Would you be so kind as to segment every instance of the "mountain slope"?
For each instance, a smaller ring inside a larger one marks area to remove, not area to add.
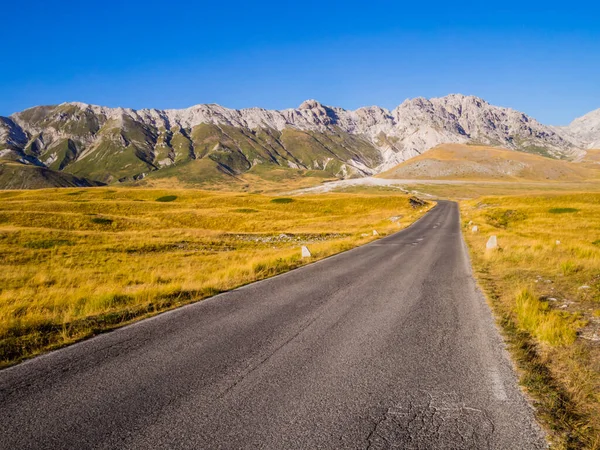
[[[350,111],[325,105],[310,99],[297,108],[278,111],[255,108],[235,110],[216,105],[199,105],[179,110],[109,108],[79,103],[35,107],[0,120],[0,160],[39,166],[106,183],[134,181],[170,168],[171,175],[194,160],[206,159],[213,162],[198,167],[214,167],[228,177],[237,177],[257,166],[323,171],[325,176],[347,178],[379,173],[442,143],[474,143],[491,145],[563,159],[581,158],[580,142],[574,134],[542,124],[524,114],[511,109],[494,106],[476,97],[455,94],[440,98],[407,100],[392,111],[375,106]]]
[[[198,110],[182,116],[178,111],[134,110],[114,109],[78,104],[64,104],[56,107],[39,107],[15,114],[8,120],[19,129],[11,129],[6,125],[5,137],[6,147],[46,166],[107,182],[138,179],[153,171],[197,159],[208,158],[217,163],[223,172],[232,175],[241,174],[257,164],[267,164],[309,170],[323,170],[334,176],[342,177],[370,174],[383,161],[379,150],[363,138],[333,129],[324,134],[314,127],[303,129],[291,127],[273,128],[265,121],[261,127],[249,128],[250,121],[241,121],[235,112],[216,106],[200,106]],[[14,145],[7,137],[19,134],[28,137]]]
[[[102,185],[101,183],[73,176],[73,175],[52,170],[45,167],[18,163],[6,162],[0,163],[0,187],[3,189],[34,189],[60,187],[89,187]]]
[[[588,164],[600,164],[600,149],[591,149],[587,150],[585,155],[581,158],[581,163]]]
[[[469,180],[500,180],[507,181],[511,180],[546,181],[550,180],[571,181],[600,180],[600,168],[595,168],[589,165],[557,160],[537,155],[518,152],[494,147],[458,144],[442,144],[379,175],[380,178],[397,179],[446,179]]]
[[[566,127],[562,127],[561,130],[581,143],[582,147],[589,149],[596,149],[600,148],[600,108],[574,120],[571,124]]]

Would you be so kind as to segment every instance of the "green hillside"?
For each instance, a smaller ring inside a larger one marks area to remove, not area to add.
[[[317,180],[365,175],[382,163],[381,153],[371,144],[360,137],[338,130],[326,133],[287,128],[281,131],[267,127],[250,128],[204,123],[188,128],[177,126],[167,127],[155,125],[146,118],[140,120],[134,115],[126,114],[109,116],[70,104],[56,106],[34,107],[0,122],[0,133],[20,139],[0,139],[0,161],[13,163],[10,169],[5,169],[0,188],[62,186],[83,179],[105,184],[120,183],[136,183],[143,179],[154,180],[169,179],[172,183],[205,186],[229,184],[233,186],[269,179],[272,170],[285,179],[306,175]],[[22,180],[12,180],[8,178],[28,174]],[[243,174],[250,174],[245,180],[239,180]],[[47,170],[32,169],[33,165]],[[17,168],[27,162],[27,168]]]

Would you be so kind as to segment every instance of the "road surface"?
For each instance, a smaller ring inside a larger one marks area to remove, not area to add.
[[[520,390],[490,312],[474,282],[460,230],[457,205],[441,201],[431,212],[407,230],[305,267],[140,322],[29,361],[0,372],[0,446],[4,448],[76,449],[93,448],[118,449],[240,449],[315,449],[319,448],[378,449],[475,449],[484,448],[529,449],[545,448],[544,438]]]

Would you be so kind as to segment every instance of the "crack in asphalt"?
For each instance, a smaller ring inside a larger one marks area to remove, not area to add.
[[[412,450],[449,448],[456,449],[489,449],[492,436],[494,432],[494,425],[486,411],[464,405],[456,392],[439,392],[413,391],[404,393],[404,398],[394,406],[388,409],[385,415],[375,426],[367,438],[367,450],[403,449]]]

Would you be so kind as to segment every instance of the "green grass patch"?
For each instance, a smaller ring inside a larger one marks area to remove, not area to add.
[[[294,202],[294,199],[290,198],[283,197],[281,198],[275,198],[271,200],[271,203],[282,204],[288,204]]]
[[[156,199],[157,202],[172,202],[176,200],[177,198],[177,196],[173,195],[166,195],[168,196],[163,196]]]
[[[567,260],[560,263],[560,267],[561,273],[565,276],[570,276],[582,270],[583,266],[574,262],[570,260]]]
[[[568,316],[562,315],[560,311],[550,309],[548,303],[540,301],[530,290],[524,288],[517,296],[515,309],[518,321],[522,328],[526,330],[540,341],[555,346],[565,346],[571,344],[575,341],[577,335],[573,320],[569,320]]]
[[[237,208],[239,209],[234,209],[233,212],[240,213],[258,213],[259,211],[255,209],[247,208]]]
[[[552,214],[557,214],[574,213],[579,211],[579,210],[575,208],[563,207],[559,207],[555,208],[551,208],[547,211]]]
[[[75,245],[72,241],[60,239],[49,239],[45,240],[41,240],[28,242],[24,243],[24,247],[31,249],[48,249],[60,246],[71,245]]]
[[[92,219],[91,217],[91,222],[101,225],[112,225],[114,221],[112,219],[101,217],[93,217]]]

